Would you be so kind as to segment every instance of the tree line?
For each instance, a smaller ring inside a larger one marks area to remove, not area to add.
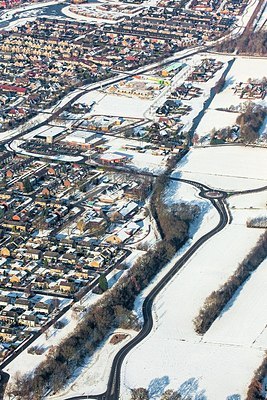
[[[257,217],[251,218],[247,220],[247,227],[254,228],[263,228],[267,229],[267,216],[259,216]]]
[[[267,115],[267,107],[256,105],[249,103],[245,111],[238,116],[236,121],[240,128],[240,137],[243,142],[248,143],[254,143],[259,137],[259,132],[262,125]]]
[[[197,206],[184,203],[169,209],[163,204],[163,197],[169,177],[165,174],[156,179],[154,193],[152,197],[152,207],[156,216],[159,227],[162,233],[162,239],[154,247],[149,249],[142,257],[138,258],[132,268],[125,273],[114,287],[106,291],[102,298],[91,307],[73,332],[57,346],[50,349],[44,361],[31,373],[24,375],[17,375],[7,393],[22,400],[39,400],[49,391],[56,392],[62,389],[71,377],[76,369],[84,363],[87,357],[91,356],[108,334],[117,327],[126,328],[139,328],[138,322],[133,311],[134,303],[137,296],[151,281],[154,277],[171,259],[187,239],[190,223],[200,211]]]
[[[255,247],[250,252],[246,258],[240,263],[238,268],[234,274],[230,277],[226,283],[221,286],[218,290],[212,292],[205,301],[204,305],[201,309],[198,316],[194,319],[194,324],[196,332],[202,335],[206,333],[207,331],[223,310],[226,305],[232,298],[241,285],[247,280],[252,272],[256,270],[259,265],[263,262],[267,255],[267,231],[265,231],[259,239]]]
[[[255,371],[254,376],[249,386],[246,398],[246,400],[262,400],[266,399],[265,395],[263,393],[263,382],[267,375],[267,353],[265,353],[265,356],[263,361],[259,368]]]
[[[141,388],[131,389],[131,400],[149,400],[149,392],[147,389],[140,387]],[[169,389],[163,393],[159,399],[160,400],[182,400],[182,395],[171,389]],[[193,399],[190,397],[185,398],[188,400],[189,400]]]
[[[239,54],[266,56],[267,54],[267,31],[257,31],[253,32],[249,31],[249,32],[237,38],[230,39],[226,41],[223,41],[216,46],[216,51],[221,52],[234,53],[235,51]]]

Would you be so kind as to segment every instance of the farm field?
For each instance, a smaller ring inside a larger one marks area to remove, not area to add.
[[[255,216],[265,212],[266,202],[266,191],[258,193],[232,196],[227,200],[233,221],[222,231],[203,245],[157,297],[153,307],[154,324],[152,333],[126,357],[122,370],[123,390],[123,399],[129,399],[129,388],[143,387],[148,388],[152,398],[157,398],[168,388],[176,390],[184,396],[188,395],[195,399],[215,400],[245,399],[245,395],[255,369],[259,366],[264,356],[266,345],[265,311],[264,276],[267,264],[263,262],[225,308],[225,310],[203,337],[195,333],[193,322],[204,302],[211,292],[218,289],[235,271],[240,263],[254,246],[263,232],[263,229],[246,228],[247,217]],[[175,175],[202,182],[216,188],[233,190],[253,188],[266,185],[266,178],[264,170],[266,149],[231,147],[193,149],[188,155],[186,160],[176,170]],[[185,188],[181,189],[172,182],[168,191],[168,200],[171,204],[176,201],[187,200],[189,196]],[[251,160],[250,164],[244,160]]]
[[[262,148],[245,147],[237,146],[217,146],[219,147],[193,148],[175,170],[173,174],[175,176],[198,181],[211,187],[228,191],[253,189],[267,185],[266,166],[266,149]]]

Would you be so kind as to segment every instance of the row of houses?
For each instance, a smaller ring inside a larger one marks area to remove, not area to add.
[[[260,82],[256,82],[250,81],[252,82],[241,82],[236,85],[234,89],[234,93],[236,93],[240,98],[245,99],[251,100],[254,99],[264,99],[266,95],[267,87],[267,83],[266,81]]]
[[[201,61],[201,63],[195,66],[190,74],[187,79],[190,82],[206,82],[210,79],[213,78],[217,71],[222,68],[223,64],[223,62],[217,60],[212,58],[206,58]]]
[[[53,26],[42,20],[37,20],[32,22],[27,22],[23,25],[7,31],[2,31],[0,49],[0,105],[2,105],[0,115],[0,129],[5,130],[16,126],[35,116],[38,110],[50,107],[72,88],[78,86],[84,81],[95,81],[98,77],[98,66],[83,57],[88,53],[82,46],[72,41],[84,31],[84,27],[73,26],[67,23],[49,28]],[[54,36],[49,39],[49,33]],[[77,34],[73,33],[73,29]]]

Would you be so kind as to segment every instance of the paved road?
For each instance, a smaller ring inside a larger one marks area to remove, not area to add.
[[[219,213],[220,220],[217,226],[209,232],[201,237],[197,242],[192,245],[165,276],[160,281],[153,289],[144,301],[143,308],[144,324],[142,329],[137,336],[124,346],[116,355],[113,362],[106,392],[101,394],[93,395],[87,395],[71,397],[65,400],[93,399],[108,400],[118,400],[120,393],[120,376],[122,364],[127,354],[151,332],[153,326],[152,307],[155,298],[166,285],[176,274],[199,248],[208,240],[224,228],[229,221],[226,205],[223,198],[221,199],[210,199],[210,200]],[[80,89],[84,89],[66,104],[62,107],[58,107],[56,112],[51,115],[46,121],[41,124],[36,126],[35,128],[49,122],[65,108],[79,98],[86,92],[97,89],[119,82],[125,78],[124,74],[108,80],[104,82],[86,86]],[[214,190],[198,182],[174,177],[170,177],[170,179],[190,184],[200,189],[200,195],[208,191]],[[189,56],[208,49],[207,45],[201,48],[191,50],[186,55],[173,57],[171,61],[157,63],[157,65],[161,65],[180,60]],[[16,134],[13,138],[5,140],[7,144],[26,133],[27,132]],[[154,68],[154,65],[141,68],[138,73],[146,72]],[[253,192],[253,190],[243,191],[244,192],[231,193],[231,195],[249,193]],[[146,174],[150,176],[157,177],[155,174]],[[131,75],[135,75],[138,71],[134,71]],[[255,191],[265,190],[266,189],[260,188]],[[224,196],[227,194],[223,192]]]
[[[62,106],[59,105],[55,107],[54,111],[50,114],[46,120],[28,129],[23,130],[23,126],[21,127],[21,131],[8,137],[0,138],[0,142],[4,145],[6,145],[6,149],[9,151],[14,152],[10,144],[15,140],[19,139],[27,133],[51,122],[60,114],[76,101],[80,99],[83,95],[92,91],[103,89],[107,87],[112,84],[116,84],[125,79],[125,73],[121,73],[114,77],[110,78],[103,81],[95,82],[80,87],[76,89],[79,93],[69,100]],[[196,48],[190,49],[182,55],[176,54],[164,60],[159,61],[149,65],[143,66],[133,71],[129,71],[129,76],[134,76],[137,74],[142,74],[150,71],[154,69],[158,66],[167,65],[177,61],[181,60],[210,48],[207,46],[200,46]],[[45,157],[44,155],[32,154],[28,154],[36,158],[41,158]],[[61,157],[59,161],[63,161]],[[60,100],[63,102],[64,98]],[[21,152],[15,151],[19,154]],[[30,122],[28,121],[26,124]]]
[[[221,199],[212,199],[210,200],[218,212],[220,217],[220,220],[216,227],[196,241],[176,263],[172,268],[160,281],[152,290],[145,300],[142,308],[144,319],[143,327],[139,334],[123,347],[117,354],[114,359],[111,370],[106,393],[94,395],[86,395],[70,397],[65,400],[93,399],[108,400],[118,400],[120,393],[120,376],[122,364],[127,354],[151,332],[153,325],[152,306],[156,297],[166,285],[188,261],[197,250],[208,240],[224,228],[229,221],[229,218],[226,206],[223,198]],[[212,189],[205,185],[203,185],[199,182],[191,181],[178,178],[171,178],[175,180],[190,184],[200,189],[200,195],[208,191],[212,191]]]
[[[188,261],[192,256],[206,241],[219,232],[230,222],[230,218],[227,209],[225,198],[228,194],[225,192],[216,191],[224,196],[218,199],[209,199],[219,214],[220,219],[216,227],[196,241],[176,263],[172,268],[160,281],[152,290],[146,298],[143,304],[142,310],[144,319],[143,327],[139,334],[123,347],[115,356],[111,369],[106,393],[94,395],[86,395],[70,397],[64,400],[96,399],[99,400],[118,400],[120,395],[120,379],[122,363],[129,352],[145,338],[148,336],[152,329],[153,325],[152,306],[156,297],[167,284]],[[170,179],[190,184],[198,188],[201,196],[205,197],[205,193],[214,190],[206,185],[204,185],[199,182],[178,178],[170,177]],[[260,188],[235,192],[230,194],[228,195],[244,194],[267,190],[267,185]]]
[[[152,307],[155,298],[166,285],[176,274],[181,268],[202,245],[214,235],[223,229],[228,224],[228,214],[223,200],[211,200],[220,215],[220,220],[217,226],[208,233],[204,235],[194,244],[190,247],[182,257],[178,260],[174,266],[161,280],[150,293],[145,300],[143,306],[144,325],[140,333],[122,349],[119,351],[114,360],[111,371],[110,378],[108,384],[107,391],[102,398],[112,400],[118,400],[120,391],[120,377],[121,367],[124,359],[131,349],[135,347],[139,343],[151,332],[153,326]]]

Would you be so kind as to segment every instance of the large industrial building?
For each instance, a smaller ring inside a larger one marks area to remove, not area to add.
[[[63,140],[66,142],[73,145],[80,145],[89,148],[93,148],[102,143],[105,141],[102,135],[94,132],[90,132],[81,130],[75,130]]]

